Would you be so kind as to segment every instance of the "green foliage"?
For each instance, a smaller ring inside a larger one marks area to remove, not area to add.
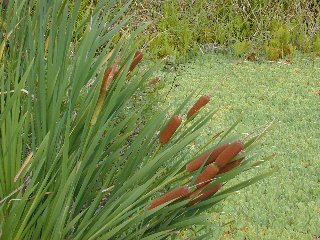
[[[195,191],[194,181],[203,169],[191,174],[185,171],[185,163],[203,151],[234,139],[242,139],[245,143],[244,150],[240,154],[246,158],[239,166],[210,180],[205,189],[234,179],[239,175],[262,164],[265,158],[251,158],[252,151],[266,131],[255,131],[245,137],[241,135],[230,136],[238,121],[215,138],[211,137],[193,153],[190,148],[211,118],[218,111],[201,112],[192,119],[184,122],[166,145],[159,144],[159,135],[172,115],[172,111],[185,117],[186,107],[192,95],[172,107],[154,112],[147,120],[144,115],[144,106],[139,108],[134,101],[145,88],[145,82],[153,75],[153,69],[134,68],[131,64],[136,63],[136,39],[145,27],[139,27],[129,35],[116,36],[129,22],[123,17],[131,2],[116,7],[117,1],[99,1],[95,8],[79,19],[82,0],[73,1],[56,0],[52,1],[10,1],[6,9],[0,13],[4,23],[0,46],[0,239],[162,239],[167,238],[193,225],[207,226],[208,222],[204,213],[231,194],[268,176],[269,172],[224,187],[216,194],[192,206],[187,205],[193,199],[188,197],[165,203],[154,209],[148,209],[151,200],[179,185],[188,185],[188,190]],[[187,37],[179,40],[184,43],[189,41]]]
[[[287,24],[274,20],[273,20],[271,24],[271,28],[270,30],[271,34],[271,38],[266,44],[266,49],[265,47],[267,58],[270,60],[275,60],[289,56],[289,57],[293,55],[295,48],[296,47],[291,44],[291,39],[290,26]]]
[[[176,1],[172,1],[169,3],[164,4],[163,9],[164,17],[158,22],[158,30],[157,35],[151,43],[150,48],[152,54],[160,57],[164,57],[169,55],[178,56],[186,56],[192,47],[193,35],[188,18],[187,18],[179,13],[177,3]]]
[[[245,41],[251,43],[260,52],[256,52],[261,55],[265,54],[269,59],[274,60],[281,58],[291,58],[297,48],[306,53],[312,52],[315,39],[315,37],[320,30],[320,5],[313,1],[304,1],[300,0],[286,1],[261,0],[247,1],[232,1],[218,0],[214,1],[198,0],[168,0],[154,1],[140,0],[135,2],[131,10],[131,14],[136,23],[143,21],[151,22],[151,24],[147,31],[140,37],[141,45],[145,47],[145,43],[148,42],[147,47],[153,54],[160,58],[170,56],[175,59],[180,59],[184,60],[194,53],[198,53],[199,45],[207,44],[220,45],[233,48],[241,42]],[[250,54],[250,48],[247,48],[247,54]],[[236,55],[240,54],[235,51]]]
[[[244,39],[244,41],[240,42],[242,41],[237,41],[233,46],[233,50],[235,55],[240,57],[249,52],[250,48],[249,42],[248,44]]]
[[[97,0],[82,0],[80,6],[78,15],[76,23],[76,26],[84,19],[88,17],[91,13],[97,3]],[[73,5],[72,1],[70,4],[70,9],[72,9]]]
[[[318,34],[317,36],[316,34],[314,41],[313,40],[313,45],[312,49],[313,53],[314,53],[319,56],[320,56],[320,34]]]
[[[150,35],[147,39],[157,38],[148,46],[153,53],[157,53],[160,58],[171,55],[183,58],[187,56],[190,49],[195,49],[194,44],[207,44],[222,45],[239,49],[242,47],[238,44],[243,41],[250,42],[257,49],[265,49],[260,54],[266,53],[267,58],[274,60],[281,58],[291,58],[297,48],[305,52],[311,52],[314,41],[314,36],[319,32],[320,6],[314,3],[299,0],[291,1],[273,1],[269,0],[259,1],[209,1],[201,0],[197,1],[187,0],[180,0],[168,1],[164,0],[160,1],[164,7],[159,7],[159,2],[153,4],[146,1],[138,1],[142,5],[147,5],[150,13],[155,11],[160,14],[153,16],[153,26]],[[236,55],[244,55],[239,53],[235,51]],[[139,13],[135,11],[135,16]],[[250,47],[246,51],[250,52]],[[144,10],[143,14],[147,14]]]

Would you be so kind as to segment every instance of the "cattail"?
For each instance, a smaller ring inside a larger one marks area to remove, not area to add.
[[[243,148],[243,144],[241,141],[237,141],[232,143],[217,157],[216,161],[215,161],[218,167],[221,168],[223,167],[231,161]]]
[[[192,172],[200,168],[202,165],[210,155],[211,154],[211,150],[206,152],[205,152],[201,155],[196,158],[186,165],[186,169],[188,172]]]
[[[175,115],[169,122],[166,127],[161,133],[159,139],[161,144],[166,144],[170,139],[182,122],[182,118],[177,115]]]
[[[118,59],[116,59],[116,62],[111,66],[106,69],[104,75],[102,83],[100,90],[100,94],[95,107],[92,118],[90,123],[92,126],[96,123],[98,116],[100,113],[109,88],[110,84],[118,70]]]
[[[217,192],[222,186],[222,184],[218,184],[208,190],[201,194],[197,197],[188,203],[189,206],[191,206],[202,200],[211,196]],[[202,190],[204,188],[203,186]]]
[[[220,170],[218,174],[222,174],[227,172],[238,166],[244,158],[245,157],[243,157],[239,159],[229,163],[222,168]]]
[[[198,100],[189,111],[187,115],[187,119],[191,118],[191,117],[203,107],[210,101],[210,96],[204,95],[205,96],[201,96]]]
[[[206,164],[208,164],[213,163],[222,152],[227,148],[228,144],[224,144],[212,150],[206,152],[201,155],[186,165],[186,169],[188,172],[192,172],[200,168],[206,160]]]
[[[139,51],[136,51],[134,58],[130,66],[129,70],[130,72],[135,69],[135,68],[139,63],[142,60],[143,56],[143,52],[141,50],[137,50]]]
[[[104,75],[101,87],[101,91],[107,91],[110,85],[112,80],[117,73],[118,67],[116,63],[106,69]]]
[[[217,166],[213,165],[208,165],[203,172],[199,175],[194,184],[198,188],[200,188],[206,185],[211,180],[216,176],[219,171],[219,168]]]
[[[148,208],[150,210],[163,204],[178,198],[184,197],[188,195],[190,190],[188,186],[179,186],[173,190],[154,200],[151,203]]]

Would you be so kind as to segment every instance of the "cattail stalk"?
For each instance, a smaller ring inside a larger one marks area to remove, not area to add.
[[[134,58],[129,68],[129,72],[133,71],[135,68],[139,63],[142,60],[143,56],[143,52],[141,50],[137,50],[139,51],[136,51]]]
[[[175,115],[168,123],[166,127],[161,133],[159,139],[161,144],[165,144],[170,140],[172,136],[176,131],[181,124],[182,122],[182,118],[177,115]]]
[[[239,153],[240,153],[243,148],[243,144],[241,141],[237,141],[232,143],[217,157],[217,158],[215,162],[219,168],[221,168],[225,166],[227,164]]]
[[[209,164],[214,162],[221,153],[227,148],[228,144],[224,144],[212,150],[206,152],[201,155],[186,165],[186,169],[188,172],[192,172],[199,169],[203,164],[206,160],[206,163],[204,164]]]
[[[203,200],[204,199],[208,198],[217,192],[222,186],[222,184],[218,184],[214,186],[203,193],[199,194],[200,195],[188,203],[189,206],[191,206]],[[200,190],[202,191],[205,187],[205,186]],[[192,198],[194,196],[193,194]]]
[[[240,165],[241,161],[245,158],[243,157],[239,159],[231,162],[226,165],[222,168],[220,170],[218,174],[222,174],[227,172],[233,169],[239,165]]]
[[[187,115],[187,119],[189,119],[197,112],[203,107],[210,101],[210,96],[204,95],[205,96],[201,96],[198,100],[189,111]]]
[[[208,165],[205,169],[198,177],[195,181],[194,186],[195,184],[198,189],[204,186],[209,182],[216,176],[219,171],[219,168],[217,166],[213,165]]]
[[[92,126],[96,123],[98,116],[100,113],[109,88],[112,80],[117,72],[117,68],[118,68],[117,64],[118,60],[116,60],[116,63],[106,69],[103,79],[102,84],[100,90],[100,94],[96,104],[92,118],[90,123]]]
[[[190,190],[188,186],[179,186],[173,190],[154,200],[151,203],[148,208],[148,210],[150,210],[168,202],[176,199],[184,197],[188,195]]]

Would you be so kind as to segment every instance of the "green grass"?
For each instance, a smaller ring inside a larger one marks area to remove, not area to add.
[[[320,110],[319,106],[320,98],[319,91],[320,59],[313,60],[299,57],[291,64],[263,62],[264,63],[245,62],[220,54],[207,54],[200,57],[193,62],[180,66],[174,71],[164,74],[163,80],[165,87],[161,94],[167,96],[164,102],[168,104],[178,99],[183,99],[192,92],[201,89],[201,93],[212,95],[211,105],[220,108],[219,112],[211,122],[209,135],[231,125],[243,111],[243,120],[236,130],[245,132],[273,121],[279,122],[276,126],[264,139],[261,147],[263,154],[275,153],[276,157],[262,168],[278,169],[275,175],[243,190],[229,198],[216,208],[217,212],[209,215],[213,221],[222,226],[216,234],[217,239],[315,239],[320,236],[320,198],[319,194],[320,184],[320,160],[319,156],[320,148]],[[253,171],[241,176],[241,179],[253,176]]]

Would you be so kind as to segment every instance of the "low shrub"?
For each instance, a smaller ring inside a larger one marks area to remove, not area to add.
[[[161,1],[136,1],[131,10],[133,17],[137,22],[144,21],[152,22],[150,26],[143,36],[142,43],[148,42],[148,48],[154,55],[161,58],[168,57],[178,60],[184,60],[195,53],[199,52],[199,48],[204,44],[220,45],[232,48],[236,56],[241,56],[252,53],[254,47],[255,54],[266,57],[271,60],[282,58],[291,58],[296,49],[307,53],[318,52],[316,45],[316,36],[320,29],[320,5],[315,1],[303,1],[299,0],[289,1],[273,1],[269,0],[257,1],[228,1],[222,0],[210,1],[175,0],[171,1],[163,0]]]

